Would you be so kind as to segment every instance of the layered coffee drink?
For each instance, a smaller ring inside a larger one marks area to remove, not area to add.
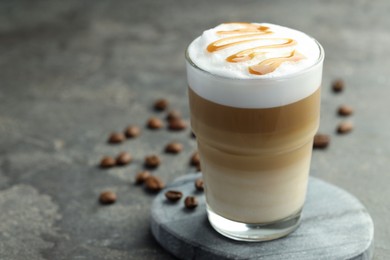
[[[304,203],[310,165],[313,138],[318,129],[320,108],[320,90],[324,53],[317,41],[303,33],[292,29],[271,24],[245,23],[226,23],[206,31],[189,45],[186,55],[192,130],[196,136],[205,186],[208,215],[211,225],[219,232],[234,239],[252,241],[270,240],[286,235],[294,230],[299,224],[300,213]]]

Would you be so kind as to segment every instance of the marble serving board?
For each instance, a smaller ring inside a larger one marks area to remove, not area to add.
[[[314,259],[318,260],[323,259],[371,259],[372,255],[374,229],[372,219],[362,204],[353,196],[347,192],[335,186],[313,177],[309,178],[309,187],[300,227],[287,237],[267,242],[239,242],[224,237],[212,229],[207,219],[204,193],[196,190],[193,182],[202,175],[200,173],[186,175],[175,180],[166,190],[172,189],[183,191],[183,197],[190,195],[196,196],[200,204],[194,211],[184,208],[184,198],[174,204],[164,197],[165,190],[160,192],[153,202],[151,212],[151,226],[152,232],[157,241],[168,251],[180,259],[265,259],[269,260],[284,259]]]

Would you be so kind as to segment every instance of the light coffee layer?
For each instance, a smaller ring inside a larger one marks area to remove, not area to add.
[[[305,199],[307,182],[312,148],[312,141],[309,141],[306,145],[288,153],[251,156],[245,156],[226,153],[209,146],[204,142],[198,142],[198,146],[201,157],[201,162],[207,202],[214,212],[228,219],[245,223],[268,223],[285,218],[297,212],[302,208]]]

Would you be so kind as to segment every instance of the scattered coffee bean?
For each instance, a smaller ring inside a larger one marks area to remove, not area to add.
[[[183,192],[172,190],[170,190],[166,192],[165,195],[167,199],[173,202],[175,202],[181,199],[183,194],[181,193]]]
[[[124,134],[125,134],[127,138],[133,138],[139,136],[141,131],[140,132],[140,128],[136,126],[131,126],[133,125],[129,126],[124,130]]]
[[[350,122],[344,122],[340,123],[337,129],[337,132],[340,134],[345,134],[352,131],[353,127],[352,123]]]
[[[178,119],[173,119],[169,121],[169,126],[168,126],[170,130],[178,131],[183,130],[187,127],[187,125],[185,121],[183,119],[177,118]]]
[[[158,111],[162,111],[166,109],[168,105],[168,101],[165,99],[159,99],[155,101],[154,105],[154,109]]]
[[[313,148],[317,148],[321,149],[325,148],[329,145],[330,141],[330,137],[329,135],[321,134],[316,134],[314,138],[313,144]]]
[[[156,176],[149,176],[145,181],[145,185],[146,189],[152,192],[157,192],[164,188],[165,186],[164,182],[159,178]]]
[[[179,119],[181,118],[181,115],[179,111],[175,110],[170,110],[172,111],[168,112],[166,119],[169,121]]]
[[[116,158],[116,164],[119,165],[124,165],[129,164],[132,160],[133,159],[131,155],[129,153],[125,152],[121,152]]]
[[[168,144],[167,144],[165,148],[165,152],[169,153],[176,154],[182,151],[183,149],[183,145],[180,143],[176,142],[172,142]]]
[[[117,199],[117,197],[115,193],[110,191],[105,191],[101,193],[99,197],[99,202],[102,204],[106,205],[115,203]]]
[[[135,178],[135,183],[137,184],[141,184],[145,182],[147,178],[151,176],[150,172],[146,171],[142,171],[138,173],[137,174]]]
[[[340,92],[342,92],[344,89],[345,85],[343,80],[339,79],[334,81],[333,80],[332,87],[333,91],[337,93]]]
[[[196,139],[196,135],[192,132],[191,133],[191,137],[195,139]]]
[[[160,129],[163,125],[163,123],[159,118],[153,117],[148,120],[147,125],[149,129]]]
[[[116,132],[112,133],[111,134],[109,137],[108,142],[114,144],[120,143],[124,141],[125,139],[125,137],[123,133],[119,133]]]
[[[199,166],[200,164],[200,157],[198,152],[196,152],[192,155],[191,160],[191,165],[195,166]]]
[[[205,190],[204,189],[204,184],[203,179],[200,178],[196,179],[195,184],[194,182],[196,190],[201,191]]]
[[[193,209],[197,207],[198,206],[198,202],[196,198],[192,196],[187,196],[185,199],[184,203],[186,208],[189,209]]]
[[[338,114],[342,116],[348,116],[352,114],[353,114],[353,110],[352,107],[345,105],[341,105],[343,106],[340,106],[338,110]]]
[[[157,168],[155,167],[159,166],[160,162],[161,162],[160,158],[156,155],[152,155],[145,157],[145,160],[144,165],[149,168]]]
[[[116,165],[116,163],[115,159],[109,156],[105,156],[101,159],[100,163],[100,167],[103,168],[108,168],[112,167]]]

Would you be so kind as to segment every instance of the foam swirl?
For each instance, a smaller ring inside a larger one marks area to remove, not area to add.
[[[263,40],[270,40],[281,41],[283,42],[267,45],[259,45],[253,48],[248,48],[234,54],[226,58],[226,61],[231,62],[240,62],[250,60],[257,56],[266,54],[267,50],[269,52],[277,48],[283,48],[296,45],[296,40],[289,38],[262,38],[264,35],[273,34],[269,27],[248,23],[230,23],[233,24],[241,25],[243,28],[224,31],[218,31],[217,34],[222,35],[239,34],[236,36],[225,37],[209,44],[206,51],[213,52],[240,44],[252,42],[260,42]],[[284,62],[289,61],[296,62],[305,58],[305,56],[294,50],[289,54],[290,55],[266,59],[255,65],[249,66],[249,73],[259,75],[267,74],[272,72]]]
[[[295,72],[311,65],[316,61],[319,55],[318,49],[314,40],[308,36],[301,32],[288,28],[271,24],[243,23],[225,23],[206,31],[190,45],[190,57],[200,68],[218,75],[237,78],[245,78],[272,77],[291,73]]]

